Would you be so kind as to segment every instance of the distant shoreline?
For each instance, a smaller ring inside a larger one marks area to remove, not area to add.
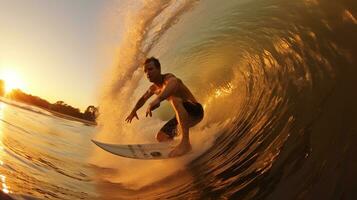
[[[96,126],[97,124],[96,122],[90,121],[83,119],[78,118],[68,115],[54,111],[42,108],[40,109],[43,109],[49,112],[55,116],[66,119],[68,120],[81,122],[85,124],[86,125]]]
[[[50,113],[54,116],[72,121],[75,121],[83,123],[86,125],[92,126],[96,126],[97,124],[96,122],[90,121],[83,119],[82,119],[68,115],[51,110],[40,107],[33,105],[28,104],[23,102],[20,102],[12,103],[13,100],[9,100],[5,99],[2,97],[1,99],[0,97],[0,101],[6,104],[7,104],[26,110],[31,111],[36,113],[45,115],[50,116],[48,114],[30,109],[24,106],[22,106],[18,104],[15,103],[19,103],[24,104],[26,105],[35,107],[41,109]]]

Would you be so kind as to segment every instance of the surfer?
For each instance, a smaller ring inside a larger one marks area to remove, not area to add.
[[[159,131],[156,136],[156,138],[159,142],[163,142],[171,140],[177,135],[178,131],[181,131],[182,135],[181,142],[170,152],[170,156],[174,157],[183,155],[192,149],[189,139],[189,128],[194,126],[202,120],[204,114],[202,106],[197,101],[191,92],[179,78],[170,73],[165,74],[161,74],[161,65],[158,59],[153,57],[146,59],[144,65],[144,71],[149,81],[153,83],[140,99],[138,101],[133,109],[126,119],[126,122],[130,123],[134,117],[139,119],[136,111],[142,107],[145,103],[154,93],[158,96],[149,104],[146,112],[146,116],[152,116],[152,111],[156,109],[160,106],[160,102],[164,100],[168,100],[175,111],[175,117],[168,121]]]

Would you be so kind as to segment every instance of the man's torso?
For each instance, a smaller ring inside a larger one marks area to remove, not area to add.
[[[173,78],[177,79],[177,83],[178,83],[177,87],[172,95],[167,98],[170,102],[171,97],[176,97],[181,98],[183,102],[187,101],[192,102],[197,102],[190,90],[186,87],[183,82],[172,74],[168,73],[170,74],[164,74],[164,79],[163,84],[159,86],[159,85],[154,84],[152,87],[154,88],[154,92],[157,96],[158,95],[164,90],[168,83],[168,79]]]

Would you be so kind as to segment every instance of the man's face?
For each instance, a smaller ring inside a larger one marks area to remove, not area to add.
[[[146,76],[149,80],[151,82],[155,82],[160,80],[161,71],[157,68],[153,62],[148,62],[150,63],[145,64],[144,69],[144,73],[145,71]]]

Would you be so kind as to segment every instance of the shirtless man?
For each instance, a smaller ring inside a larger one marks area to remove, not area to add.
[[[189,128],[192,127],[201,121],[204,115],[202,106],[197,101],[189,90],[180,79],[169,73],[167,74],[161,74],[161,65],[157,58],[152,57],[145,60],[144,71],[149,81],[153,83],[145,93],[138,101],[126,120],[129,124],[135,116],[138,120],[139,119],[136,111],[141,108],[150,97],[154,94],[158,95],[149,105],[146,112],[146,116],[152,116],[152,111],[159,107],[161,101],[168,100],[171,104],[176,113],[174,118],[168,121],[160,130],[156,135],[156,139],[161,142],[172,140],[177,135],[177,131],[181,131],[182,135],[182,139],[179,145],[176,146],[172,152],[170,152],[170,156],[174,157],[183,155],[192,149],[189,139]]]

